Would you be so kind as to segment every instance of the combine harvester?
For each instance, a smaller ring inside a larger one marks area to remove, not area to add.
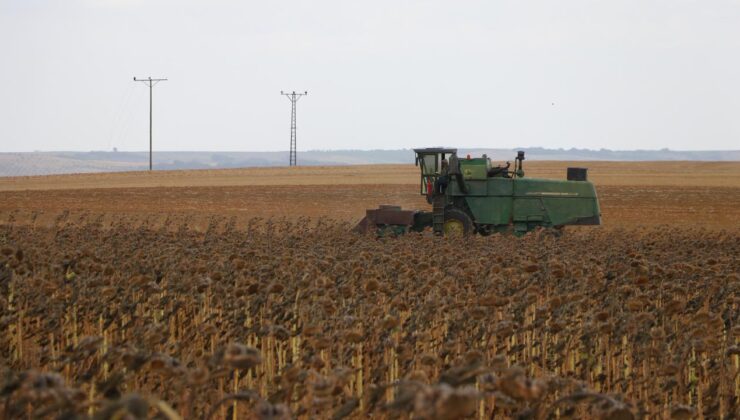
[[[464,235],[475,233],[486,235],[497,232],[514,234],[518,236],[539,228],[560,230],[565,225],[600,225],[600,209],[594,185],[587,180],[587,168],[567,168],[567,180],[525,178],[523,168],[524,152],[519,151],[512,171],[509,162],[504,166],[493,167],[488,157],[457,159],[457,149],[437,148],[414,149],[416,155],[416,164],[421,170],[421,192],[432,206],[432,211],[403,210],[398,206],[384,205],[377,209],[367,210],[366,215],[354,229],[358,232],[375,232],[379,235],[398,235],[411,231],[421,232],[430,226],[436,235]]]

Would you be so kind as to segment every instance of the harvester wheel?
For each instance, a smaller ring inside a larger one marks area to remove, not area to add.
[[[454,208],[449,208],[445,210],[445,219],[443,227],[443,232],[445,236],[462,236],[470,234],[473,232],[473,223],[468,214],[461,210]]]

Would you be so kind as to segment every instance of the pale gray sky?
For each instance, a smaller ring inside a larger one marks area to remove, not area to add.
[[[309,95],[298,103],[298,150],[395,148],[440,145],[467,147],[508,147],[525,146],[630,149],[740,149],[740,0],[632,0],[390,1],[72,0],[0,0],[0,152],[42,150],[144,150],[148,148],[148,89],[131,77],[169,77],[154,89],[154,150],[287,150],[289,139],[290,102],[279,94],[280,90],[309,90]]]

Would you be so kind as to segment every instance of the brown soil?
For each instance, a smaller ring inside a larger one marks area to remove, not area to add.
[[[55,223],[62,216],[67,219],[100,217],[113,220],[121,216],[155,225],[169,218],[187,220],[196,228],[207,225],[212,216],[236,217],[237,226],[254,217],[271,218],[328,217],[354,223],[364,215],[364,210],[382,204],[397,204],[407,208],[425,209],[429,206],[418,192],[418,168],[411,165],[376,165],[342,167],[258,168],[219,170],[114,173],[8,178],[0,178],[0,222],[11,221],[47,225]],[[715,228],[738,228],[740,217],[740,163],[651,162],[527,162],[527,177],[563,178],[566,166],[589,166],[589,177],[597,185],[605,227],[627,227],[658,225],[701,226]]]

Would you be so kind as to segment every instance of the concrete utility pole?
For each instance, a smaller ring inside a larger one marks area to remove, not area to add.
[[[296,138],[296,104],[299,99],[303,96],[307,95],[307,91],[304,91],[304,93],[297,93],[294,91],[291,93],[285,93],[281,91],[281,95],[286,96],[290,100],[292,104],[291,117],[291,134],[290,147],[289,166],[297,166]]]
[[[149,106],[149,170],[152,171],[152,98],[153,86],[162,81],[166,81],[169,80],[165,78],[155,79],[150,77],[143,79],[134,77],[133,80],[136,81],[143,82],[148,85],[149,89],[150,97]]]

